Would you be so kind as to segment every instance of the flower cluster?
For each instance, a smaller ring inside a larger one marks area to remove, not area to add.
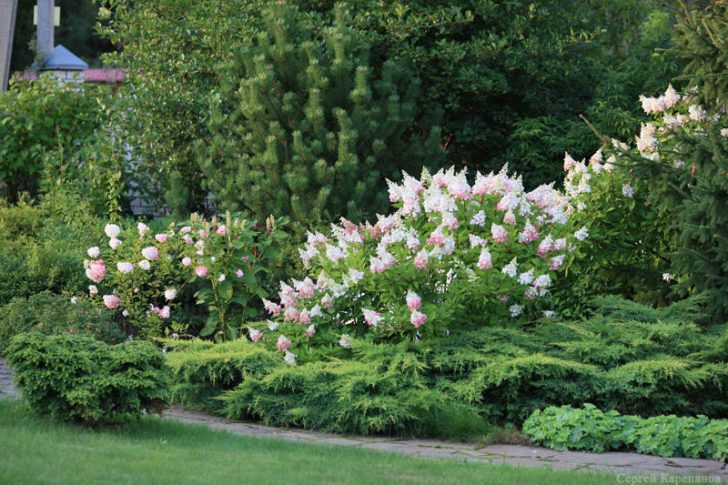
[[[276,322],[269,330],[281,335],[285,342],[306,342],[314,339],[350,347],[349,335],[368,335],[385,338],[409,336],[416,339],[445,332],[458,323],[495,322],[516,317],[543,305],[556,272],[566,266],[576,245],[588,236],[587,228],[572,229],[569,220],[573,209],[570,196],[547,184],[529,192],[525,191],[520,177],[508,176],[506,167],[498,173],[476,174],[472,184],[465,173],[452,169],[431,175],[425,172],[419,180],[404,173],[401,184],[389,183],[389,196],[396,209],[389,216],[379,215],[375,223],[356,224],[344,219],[332,226],[329,234],[309,233],[306,244],[298,252],[310,275],[303,279],[281,284],[278,301],[265,301],[265,308]],[[288,343],[279,351],[288,352],[292,344]],[[252,341],[260,340],[259,333],[251,334]]]
[[[222,338],[235,338],[240,321],[233,323],[231,307],[237,304],[241,313],[253,316],[248,304],[254,304],[254,296],[265,296],[256,276],[264,259],[270,259],[269,251],[274,239],[281,239],[281,234],[272,218],[267,221],[265,234],[258,232],[252,223],[227,216],[223,222],[214,218],[209,221],[194,215],[183,225],[170,224],[166,230],[155,234],[144,222],[124,231],[116,224],[106,224],[104,231],[107,237],[108,250],[105,245],[90,247],[87,252],[89,258],[84,263],[86,276],[95,284],[89,285],[89,296],[110,309],[118,311],[130,331],[153,335],[161,334],[163,329],[181,330],[173,323],[175,306],[180,302],[178,297],[185,288],[191,286],[198,304],[208,308],[207,324],[200,334],[209,335],[216,331],[223,331]]]

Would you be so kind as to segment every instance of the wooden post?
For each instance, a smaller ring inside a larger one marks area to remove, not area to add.
[[[17,0],[0,0],[0,92],[6,92],[9,75],[15,23],[16,19],[17,5]]]

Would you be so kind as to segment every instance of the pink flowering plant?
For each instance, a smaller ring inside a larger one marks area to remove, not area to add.
[[[146,336],[158,335],[172,323],[172,309],[176,303],[173,298],[165,298],[165,291],[172,289],[178,292],[185,282],[185,277],[178,267],[179,261],[177,256],[183,247],[183,243],[174,237],[174,225],[170,225],[164,232],[156,234],[142,221],[135,226],[122,229],[119,225],[111,223],[105,226],[104,231],[107,238],[105,243],[87,250],[88,259],[84,261],[85,272],[90,284],[88,295],[92,300],[117,313],[127,333],[137,333]]]
[[[203,337],[213,335],[216,340],[234,339],[239,337],[243,322],[259,317],[260,300],[268,296],[261,276],[272,271],[274,267],[281,263],[283,256],[279,248],[288,236],[281,228],[285,221],[269,217],[265,222],[264,231],[259,230],[257,222],[231,217],[229,213],[223,220],[215,218],[209,221],[193,215],[189,224],[179,230],[184,247],[180,254],[180,263],[198,288],[195,293],[196,303],[208,309],[208,316],[200,333]]]
[[[472,186],[464,172],[440,171],[433,175],[425,172],[419,180],[404,173],[402,184],[389,183],[389,197],[395,209],[389,216],[378,216],[376,223],[355,224],[344,219],[332,226],[329,234],[309,233],[307,243],[299,251],[309,275],[289,283],[282,282],[278,300],[263,302],[273,320],[265,327],[251,329],[249,338],[258,341],[268,332],[288,361],[296,361],[292,349],[314,343],[351,347],[352,337],[363,335],[379,339],[414,339],[445,334],[459,325],[474,322],[497,323],[547,310],[549,290],[554,278],[569,265],[575,247],[588,236],[587,228],[573,228],[569,217],[574,210],[569,197],[548,185],[526,193],[520,177],[509,176],[505,167],[500,173],[476,174]]]
[[[199,309],[204,309],[205,320],[200,336],[214,335],[218,339],[235,338],[242,321],[256,316],[255,303],[267,295],[260,282],[261,274],[281,259],[278,244],[285,236],[272,218],[266,221],[266,232],[259,232],[253,223],[228,216],[222,221],[215,218],[209,221],[195,215],[184,225],[171,224],[162,232],[154,232],[142,221],[134,227],[123,230],[117,224],[107,224],[104,229],[107,239],[106,244],[89,248],[84,263],[86,276],[90,280],[89,297],[101,305],[116,312],[128,332],[151,336],[187,331],[187,325],[177,317],[184,290],[192,290]]]

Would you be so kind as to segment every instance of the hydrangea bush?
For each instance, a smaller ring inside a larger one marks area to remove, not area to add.
[[[378,216],[376,223],[355,224],[344,219],[331,227],[330,234],[310,233],[300,253],[309,275],[290,284],[282,282],[278,301],[264,301],[266,308],[274,320],[265,327],[249,328],[248,337],[255,342],[269,336],[290,363],[294,361],[293,342],[305,348],[308,344],[351,346],[351,336],[369,334],[372,338],[397,340],[447,334],[454,328],[474,321],[495,323],[540,312],[550,315],[547,298],[554,276],[568,266],[579,243],[589,235],[586,227],[575,229],[569,221],[574,210],[569,197],[548,184],[526,193],[520,177],[508,175],[505,167],[500,173],[477,174],[472,186],[464,171],[447,170],[431,175],[425,171],[420,179],[404,174],[402,184],[389,183],[389,197],[396,209],[388,216]]]
[[[579,279],[593,286],[592,293],[615,292],[653,304],[666,304],[676,288],[685,293],[708,291],[714,295],[710,305],[716,311],[727,307],[721,290],[728,278],[722,264],[727,253],[728,219],[722,206],[728,194],[725,176],[728,166],[728,131],[721,110],[710,112],[698,104],[690,93],[680,94],[671,85],[661,96],[640,98],[643,110],[654,118],[642,126],[632,145],[615,140],[606,140],[602,149],[588,161],[574,161],[567,153],[564,164],[566,172],[565,190],[578,210],[575,220],[590,227],[591,237],[577,266],[584,277]],[[586,301],[580,284],[572,279],[568,293]],[[575,306],[572,298],[566,306]]]
[[[263,298],[268,295],[261,285],[260,276],[282,258],[277,244],[286,236],[278,227],[280,222],[270,218],[266,221],[265,231],[259,231],[255,223],[234,218],[229,213],[224,220],[213,219],[209,221],[195,215],[184,225],[170,224],[164,232],[155,233],[141,221],[136,227],[123,230],[116,224],[106,224],[104,231],[108,238],[107,245],[90,247],[84,264],[86,275],[92,283],[89,287],[89,297],[99,304],[117,312],[129,332],[150,336],[185,330],[184,322],[176,320],[175,309],[180,303],[180,295],[189,284],[194,290],[195,302],[206,310],[208,315],[199,335],[205,336],[214,335],[218,339],[236,338],[241,321],[257,316],[253,297]]]

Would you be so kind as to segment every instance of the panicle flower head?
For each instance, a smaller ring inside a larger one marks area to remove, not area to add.
[[[256,342],[260,341],[263,337],[264,336],[263,332],[260,331],[249,327],[248,331],[248,335],[250,339],[252,342]]]
[[[374,310],[368,309],[364,309],[362,310],[364,317],[365,321],[367,325],[376,327],[383,319],[379,312]]]
[[[278,350],[282,352],[287,352],[290,347],[292,343],[291,340],[284,335],[280,335],[278,339],[277,338],[277,343],[276,345]]]
[[[119,235],[121,231],[118,225],[114,224],[107,224],[104,229],[105,234],[111,239],[116,239],[118,235]]]
[[[508,241],[508,233],[504,227],[500,225],[493,223],[491,226],[491,233],[493,240],[497,243],[504,243]]]
[[[410,323],[416,328],[418,328],[425,324],[428,319],[427,315],[417,310],[411,312],[410,319]]]
[[[414,264],[416,268],[420,269],[424,269],[428,267],[429,256],[427,250],[423,249],[419,251],[414,259]]]
[[[117,266],[118,271],[124,274],[126,274],[130,273],[134,270],[134,266],[132,263],[126,262],[119,262],[118,261]]]
[[[101,282],[105,278],[106,274],[106,269],[105,265],[104,260],[93,260],[88,263],[86,270],[86,276],[92,281],[96,283]]]
[[[154,246],[150,246],[145,248],[141,251],[143,257],[146,259],[151,261],[159,259],[159,254],[158,249]]]
[[[481,250],[477,264],[478,268],[482,270],[491,269],[493,266],[490,252],[485,248]]]
[[[421,297],[416,293],[410,290],[406,296],[406,300],[407,306],[409,311],[417,310],[421,308],[422,302]]]
[[[269,300],[265,299],[263,299],[264,306],[265,310],[269,312],[272,316],[277,316],[279,315],[281,310],[281,306]]]
[[[120,305],[121,301],[121,300],[118,296],[114,295],[103,295],[103,302],[106,307],[110,309],[114,309],[118,307]]]

